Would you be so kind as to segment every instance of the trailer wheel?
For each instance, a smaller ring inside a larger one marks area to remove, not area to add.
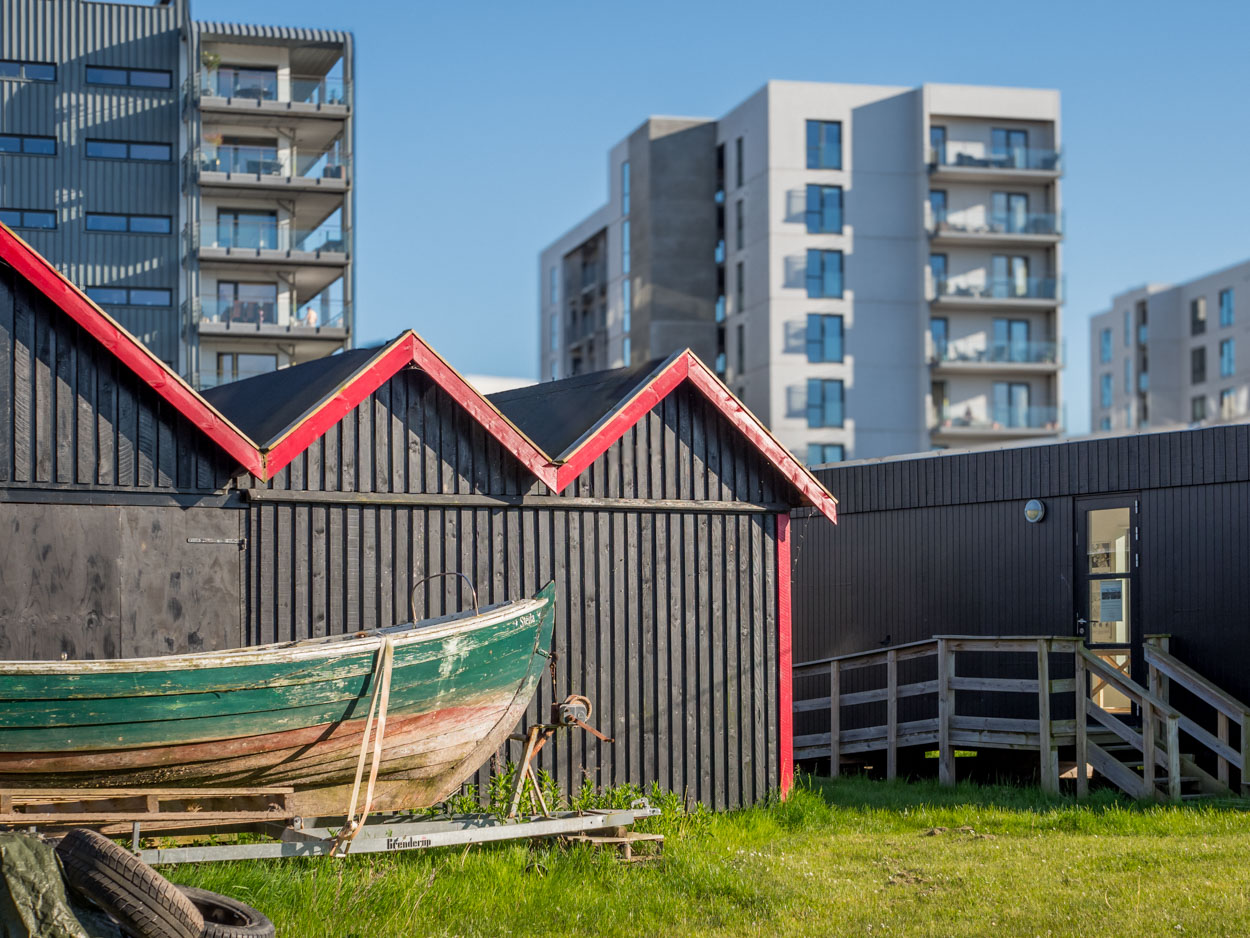
[[[140,859],[97,832],[86,829],[72,829],[56,847],[69,886],[112,915],[127,931],[140,938],[199,938],[204,928],[203,917],[192,902],[162,876]]]
[[[274,938],[276,930],[274,925],[263,913],[248,905],[230,897],[194,887],[178,886],[183,895],[193,903],[204,919],[203,938]]]

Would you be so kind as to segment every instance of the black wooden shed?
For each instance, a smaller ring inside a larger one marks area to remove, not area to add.
[[[576,691],[591,696],[611,746],[581,734],[542,756],[561,786],[655,782],[716,807],[750,803],[789,783],[790,766],[788,512],[806,504],[835,521],[835,500],[689,351],[660,362],[482,397],[411,331],[380,349],[359,349],[198,395],[11,232],[0,226],[0,654],[4,659],[119,657],[208,649],[355,631],[468,608],[469,598],[455,578],[419,583],[428,574],[455,570],[469,575],[483,604],[530,595],[552,578],[557,584],[556,666],[531,705],[529,720],[544,716],[551,701]]]

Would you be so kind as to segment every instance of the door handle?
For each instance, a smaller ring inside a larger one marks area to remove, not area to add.
[[[1083,637],[1086,633],[1087,620],[1085,618],[1078,616],[1076,620],[1077,628],[1077,634]]]

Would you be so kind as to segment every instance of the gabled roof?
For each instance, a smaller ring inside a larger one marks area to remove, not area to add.
[[[804,500],[836,523],[836,500],[794,456],[783,447],[697,356],[687,349],[664,361],[568,379],[483,397],[415,333],[409,330],[382,348],[353,350],[199,394],[5,225],[0,224],[0,258],[13,268],[259,480],[270,479],[395,374],[409,365],[420,368],[553,492],[561,492],[596,459],[679,385],[688,381],[791,483]]]

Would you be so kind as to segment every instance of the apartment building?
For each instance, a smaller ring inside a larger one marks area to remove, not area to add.
[[[912,88],[772,81],[720,119],[651,118],[610,151],[607,203],[540,253],[540,374],[545,379],[661,358],[687,345],[709,362],[784,444],[813,464],[944,447],[1056,435],[1060,432],[1062,237],[1060,107],[1057,91],[940,85]]]
[[[352,36],[346,32],[194,21],[187,0],[139,4],[69,0],[0,0],[0,220],[14,229],[164,360],[202,388],[330,354],[350,345],[353,332]]]
[[[1149,284],[1116,295],[1109,309],[1090,318],[1091,429],[1105,431],[1184,424],[1208,424],[1250,417],[1250,260],[1175,285]]]

